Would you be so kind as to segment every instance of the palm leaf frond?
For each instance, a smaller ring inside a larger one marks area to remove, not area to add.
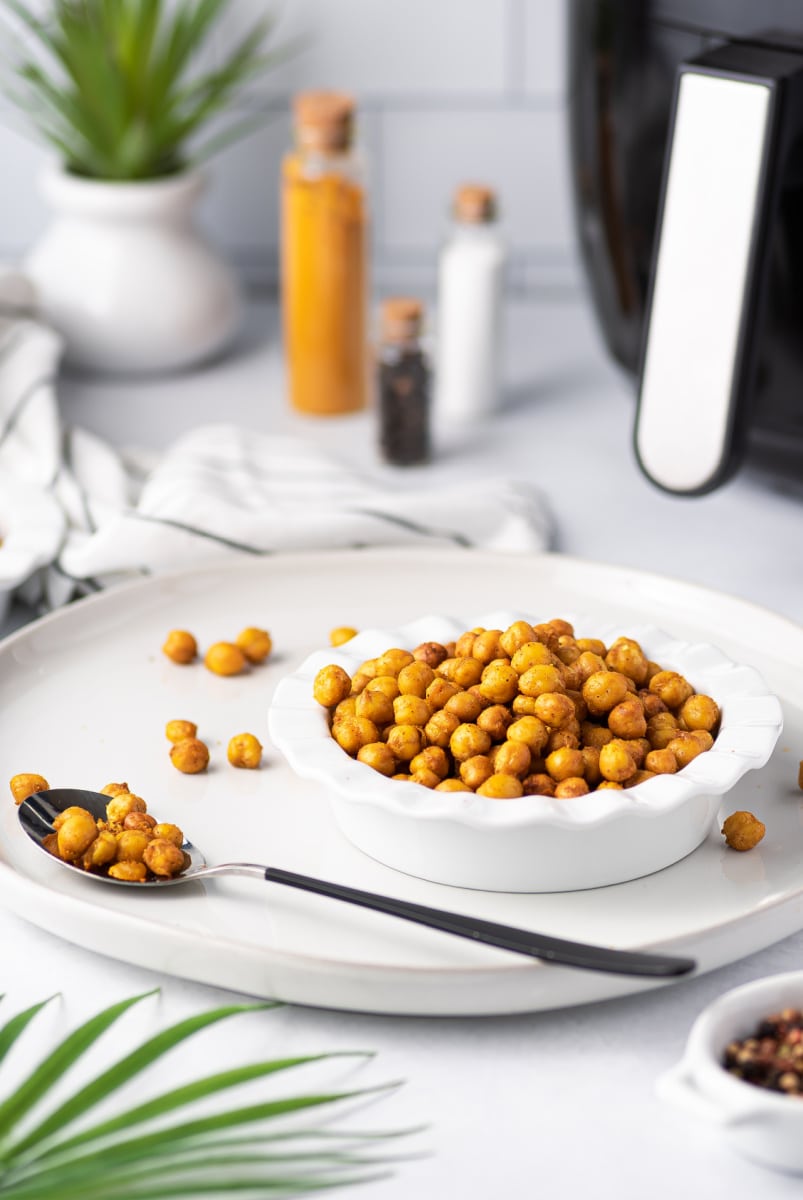
[[[30,1007],[9,1020],[0,1030],[0,1063],[30,1022],[54,997],[51,997]]]
[[[251,1062],[191,1080],[87,1126],[87,1115],[171,1051],[229,1017],[276,1008],[274,1003],[228,1005],[187,1018],[156,1033],[55,1104],[49,1098],[55,1087],[69,1085],[70,1073],[126,1012],[153,992],[124,999],[96,1014],[63,1037],[10,1093],[4,1094],[0,1069],[0,1200],[134,1200],[167,1200],[172,1197],[254,1194],[271,1197],[307,1194],[383,1177],[404,1156],[385,1154],[385,1143],[420,1130],[368,1131],[286,1127],[286,1117],[317,1110],[338,1113],[344,1102],[369,1100],[396,1087],[396,1083],[350,1088],[329,1088],[208,1110],[209,1101],[280,1074],[336,1059],[371,1057],[366,1051],[336,1051]],[[47,1000],[14,1014],[0,1028],[0,1064],[45,1005]]]

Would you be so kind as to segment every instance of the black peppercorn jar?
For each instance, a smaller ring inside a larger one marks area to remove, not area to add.
[[[380,445],[383,456],[388,463],[401,466],[411,466],[428,462],[430,455],[430,393],[431,373],[428,357],[421,344],[423,307],[419,300],[397,297],[384,301],[381,308],[380,343],[378,350]]]

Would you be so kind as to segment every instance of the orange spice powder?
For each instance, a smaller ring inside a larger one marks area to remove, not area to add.
[[[366,205],[363,187],[338,166],[338,157],[298,150],[285,156],[282,179],[282,301],[289,393],[292,406],[301,413],[334,415],[362,409],[366,404],[368,388]]]

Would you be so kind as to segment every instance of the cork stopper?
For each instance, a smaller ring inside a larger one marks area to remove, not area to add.
[[[465,223],[483,223],[493,221],[497,214],[497,202],[495,192],[489,186],[474,184],[463,184],[456,190],[453,203],[453,213],[456,220]]]
[[[383,301],[380,311],[381,334],[384,341],[399,344],[413,341],[420,336],[423,322],[424,311],[422,302],[414,298],[404,297],[392,297]]]
[[[293,106],[297,143],[304,149],[333,153],[347,150],[352,141],[355,105],[354,98],[348,94],[329,91],[306,91],[295,95]]]

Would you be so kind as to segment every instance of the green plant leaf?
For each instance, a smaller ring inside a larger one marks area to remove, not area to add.
[[[333,1104],[343,1100],[360,1098],[396,1087],[396,1083],[379,1087],[296,1096],[228,1110],[206,1117],[201,1117],[136,1137],[117,1141],[113,1151],[92,1148],[87,1155],[96,1162],[102,1160],[109,1153],[133,1153],[139,1155],[147,1154],[166,1145],[176,1146],[189,1140],[203,1139],[209,1134],[234,1127],[238,1128],[311,1108]],[[73,1149],[117,1129],[97,1127],[63,1145],[58,1144],[49,1151],[48,1157],[52,1157],[65,1148]],[[197,1099],[214,1093],[216,1086],[206,1091],[208,1080],[201,1080]]]
[[[276,1006],[269,1002],[264,1004],[227,1006],[184,1020],[154,1036],[88,1084],[52,1113],[23,1139],[7,1150],[6,1160],[17,1157],[30,1147],[65,1129],[77,1119],[169,1051],[200,1031],[229,1017]],[[177,1105],[189,1102],[192,1097],[187,1093],[186,1099],[179,1098]]]
[[[345,1102],[375,1099],[398,1084],[314,1091],[192,1114],[193,1107],[246,1084],[253,1086],[270,1076],[339,1058],[369,1056],[363,1051],[342,1051],[277,1058],[233,1067],[177,1086],[75,1133],[69,1133],[77,1121],[171,1051],[227,1017],[276,1008],[274,1002],[225,1006],[183,1020],[153,1035],[48,1111],[47,1100],[53,1087],[69,1077],[70,1070],[142,995],[126,999],[96,1014],[65,1037],[0,1104],[0,1200],[153,1200],[206,1195],[237,1195],[285,1196],[332,1189],[385,1176],[389,1165],[410,1156],[388,1156],[384,1144],[419,1130],[397,1130],[386,1133],[314,1128],[289,1129],[285,1121],[299,1113],[330,1109],[330,1122]],[[0,1061],[25,1032],[46,1001],[16,1014],[0,1028]],[[23,1121],[27,1127],[14,1142],[14,1134]]]
[[[9,1020],[0,1030],[0,1064],[8,1052],[30,1022],[54,997],[49,998],[25,1010]]]
[[[235,109],[248,85],[303,46],[301,39],[267,50],[276,23],[271,16],[258,19],[213,71],[201,72],[194,80],[190,75],[213,30],[222,20],[232,0],[89,0],[49,0],[48,19],[39,19],[23,0],[0,0],[0,25],[20,33],[24,41],[11,70],[24,89],[15,101],[40,136],[56,148],[72,171],[89,177],[116,180],[154,178],[174,173],[192,158],[189,142],[215,117]],[[246,134],[243,124],[230,121],[229,141]],[[208,139],[203,157],[215,152],[215,139]]]
[[[104,1010],[86,1022],[64,1040],[4,1102],[0,1103],[0,1140],[6,1137],[11,1129],[26,1115],[47,1091],[110,1026],[127,1010],[153,992],[149,992],[127,999]]]

